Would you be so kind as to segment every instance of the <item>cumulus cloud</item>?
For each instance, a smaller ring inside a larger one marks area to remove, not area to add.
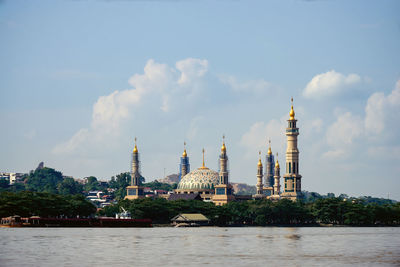
[[[350,111],[345,113],[338,116],[336,122],[331,125],[328,129],[326,135],[328,145],[335,147],[340,147],[344,146],[351,145],[356,138],[361,136],[363,132],[363,121],[361,117],[353,115]]]
[[[366,115],[365,120],[365,127],[368,133],[377,135],[382,133],[388,120],[392,119],[391,115],[395,114],[399,114],[400,110],[400,80],[397,81],[395,89],[386,97],[384,93],[380,92],[375,93],[369,97],[365,110]]]
[[[334,95],[337,94],[350,87],[361,82],[360,75],[354,74],[345,75],[332,70],[325,73],[319,74],[313,77],[307,85],[303,91],[303,96],[307,98],[312,98],[316,99]]]
[[[400,130],[397,124],[397,117],[400,112],[400,80],[397,81],[395,89],[387,96],[382,92],[377,92],[371,95],[368,99],[365,108],[365,117],[358,116],[354,115],[350,112],[346,112],[337,114],[337,119],[328,129],[326,133],[326,142],[332,148],[323,155],[330,158],[342,156],[352,150],[356,139],[363,139],[359,142],[367,142],[368,148],[366,152],[370,155],[378,155],[385,151],[387,155],[392,154],[396,154],[400,147],[397,139],[400,134]],[[381,144],[391,142],[390,146]]]
[[[179,84],[188,84],[195,79],[204,76],[208,70],[208,61],[203,59],[189,58],[184,60],[176,62],[176,69],[178,69],[181,73],[181,75],[178,81]]]
[[[272,147],[273,151],[283,151],[285,144],[285,128],[286,126],[285,117],[280,120],[271,120],[267,123],[261,122],[257,122],[252,125],[248,131],[244,133],[241,139],[240,144],[247,148],[247,157],[255,154],[260,150],[264,151],[268,146],[268,139],[270,138],[272,143]]]
[[[186,95],[193,95],[192,88],[198,90],[196,83],[199,79],[205,75],[208,69],[208,60],[189,58],[176,62],[176,68],[169,67],[167,64],[160,64],[151,59],[146,63],[143,74],[135,74],[129,78],[128,82],[132,87],[132,89],[117,91],[105,96],[100,96],[93,106],[92,119],[90,127],[82,128],[67,141],[58,145],[53,149],[53,153],[59,154],[76,152],[78,148],[82,149],[81,144],[89,145],[101,141],[110,136],[119,136],[122,123],[132,116],[134,110],[139,108],[147,103],[157,107],[164,112],[169,112],[177,98],[180,99]]]

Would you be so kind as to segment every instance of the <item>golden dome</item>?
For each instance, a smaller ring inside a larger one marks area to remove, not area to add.
[[[276,155],[276,162],[275,166],[276,170],[278,168],[280,168],[278,160],[278,152]]]
[[[137,139],[136,136],[134,140],[135,142],[135,146],[133,152],[134,153],[138,153],[137,145],[136,144]]]
[[[186,149],[185,149],[182,155],[182,157],[187,157],[187,154]]]
[[[262,167],[262,163],[260,158],[258,162],[258,167]]]
[[[269,147],[268,151],[268,155],[271,155],[272,154],[271,147]]]
[[[226,147],[224,143],[223,143],[221,148],[221,152],[226,152]]]
[[[289,113],[290,117],[290,120],[295,120],[295,113],[293,107],[293,98],[291,98],[292,105],[291,106],[290,115]]]
[[[295,113],[293,107],[294,106],[291,106],[290,115],[289,113],[290,117],[290,120],[294,120],[295,118]]]

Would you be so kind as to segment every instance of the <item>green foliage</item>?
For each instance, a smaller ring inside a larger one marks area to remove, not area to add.
[[[72,178],[66,177],[68,178],[64,178],[64,180],[57,185],[57,189],[59,194],[66,195],[70,195],[81,194],[83,190],[83,186],[76,181]]]
[[[54,169],[45,167],[46,168],[38,169],[34,170],[36,171],[31,171],[29,175],[26,180],[26,189],[30,191],[42,192],[53,193],[53,194],[57,193],[57,184],[63,181],[62,173],[55,170]]]
[[[126,187],[130,184],[131,176],[128,171],[124,173],[121,173],[117,175],[112,177],[109,183],[109,187],[115,189],[114,195],[115,199],[120,200],[124,199],[124,198],[126,195]]]
[[[188,200],[168,201],[162,198],[146,198],[131,201],[129,200],[121,200],[117,204],[109,206],[100,211],[99,214],[113,217],[121,211],[120,206],[131,212],[133,218],[148,218],[152,219],[154,223],[170,223],[171,218],[180,213],[201,213],[208,217],[214,225],[226,226],[227,225],[257,225],[261,226],[270,225],[303,225],[319,223],[334,224],[357,225],[372,225],[376,224],[389,225],[395,225],[400,223],[400,203],[387,205],[365,204],[361,201],[345,201],[339,198],[327,198],[319,199],[313,203],[307,203],[300,201],[293,202],[287,199],[283,199],[275,202],[268,200],[253,200],[240,202],[234,201],[222,206],[216,206],[212,203],[195,200]]]
[[[5,217],[15,215],[19,215],[25,217],[35,216],[50,217],[62,216],[73,217],[79,216],[83,217],[88,216],[96,212],[96,208],[93,204],[86,200],[83,195],[71,195],[65,196],[41,192],[33,192],[26,191],[18,193],[4,192],[0,193],[0,217]]]
[[[101,186],[96,177],[92,176],[84,178],[87,180],[87,181],[84,187],[85,191],[92,191],[101,190]]]

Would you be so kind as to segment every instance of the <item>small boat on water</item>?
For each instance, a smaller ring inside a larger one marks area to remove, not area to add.
[[[17,215],[3,218],[2,217],[0,226],[3,227],[152,227],[152,219],[121,219],[98,217],[100,218],[45,218],[34,216],[27,218],[23,218]]]

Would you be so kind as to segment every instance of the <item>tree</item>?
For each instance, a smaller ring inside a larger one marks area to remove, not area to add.
[[[57,189],[58,182],[59,183],[63,181],[62,173],[55,170],[54,169],[45,167],[46,168],[38,169],[34,170],[36,171],[31,171],[29,175],[26,180],[26,186],[27,190],[41,192],[46,192],[55,194],[58,190]]]
[[[59,183],[57,187],[58,191],[59,194],[66,195],[82,194],[83,188],[84,187],[72,178],[68,177],[65,177],[63,181]]]
[[[84,187],[85,189],[85,191],[93,191],[100,190],[100,185],[96,177],[92,176],[88,177],[86,177],[86,183]]]

